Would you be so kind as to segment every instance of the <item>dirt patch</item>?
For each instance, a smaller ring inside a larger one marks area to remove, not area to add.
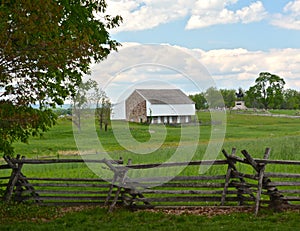
[[[184,207],[172,208],[150,209],[146,209],[142,211],[157,212],[162,212],[166,214],[177,215],[199,215],[204,216],[211,217],[219,215],[226,215],[234,213],[247,213],[254,214],[255,207],[247,207],[225,206],[204,206],[202,207]],[[273,210],[275,212],[284,212],[291,211],[300,213],[300,208],[298,207],[292,207],[288,206],[290,207],[284,207],[279,210]],[[271,208],[262,208],[261,210],[265,209],[268,210],[272,210]]]
[[[57,152],[59,153],[57,154],[64,156],[68,156],[68,155],[72,156],[85,155],[95,155],[97,152],[97,150],[87,150],[83,152],[79,152],[78,150],[61,150]]]
[[[164,209],[147,209],[144,211],[155,212],[162,212],[167,214],[176,215],[199,215],[203,216],[212,217],[218,215],[225,215],[233,213],[241,213],[239,212],[246,213],[253,213],[254,211],[253,207],[222,207],[210,206],[207,206],[203,207],[198,207],[190,208],[184,207],[174,208],[168,209],[170,208]]]
[[[80,154],[78,150],[63,150],[56,152],[60,155],[79,155]]]

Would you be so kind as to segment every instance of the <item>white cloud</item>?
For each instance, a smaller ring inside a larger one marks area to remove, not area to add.
[[[238,83],[239,84],[246,88],[253,84],[259,73],[264,71],[276,74],[284,78],[287,83],[286,87],[293,88],[300,86],[300,49],[274,49],[266,52],[260,51],[250,51],[243,49],[223,49],[221,50],[213,50],[205,52],[201,51],[199,58],[213,76],[217,78],[218,82],[218,86],[228,88],[236,88]]]
[[[268,14],[264,8],[262,2],[258,1],[259,2],[252,3],[249,7],[245,7],[240,10],[237,11],[236,14],[242,23],[248,23],[260,21],[264,19],[267,15]]]
[[[157,87],[176,86],[183,89],[187,93],[194,93],[198,91],[191,87],[189,79],[183,76],[183,73],[176,71],[179,70],[196,76],[199,72],[199,67],[202,63],[214,80],[217,87],[231,89],[237,89],[240,87],[247,89],[253,85],[260,72],[269,72],[280,76],[286,80],[286,88],[290,88],[300,90],[300,49],[275,49],[267,51],[250,51],[242,48],[232,49],[222,49],[206,51],[199,49],[189,49],[184,47],[174,46],[174,48],[178,49],[188,54],[184,63],[181,58],[180,60],[177,51],[166,47],[163,53],[168,55],[163,55],[157,54],[157,49],[150,49],[143,45],[141,47],[137,46],[137,49],[126,49],[130,47],[134,48],[133,44],[125,44],[119,53],[115,53],[108,57],[108,59],[94,66],[91,78],[99,80],[99,85],[110,89],[109,96],[113,98],[121,92],[128,92],[129,86],[152,87],[157,86]],[[204,91],[208,86],[205,78],[200,75]],[[196,66],[192,58],[199,61]],[[168,63],[167,67],[164,63]]]
[[[120,1],[112,0],[107,0],[108,6],[107,13],[111,15],[119,14],[123,17],[124,21],[121,26],[111,31],[113,32],[128,31],[134,31],[150,29],[166,23],[188,17],[189,19],[186,26],[186,29],[193,29],[206,27],[217,24],[238,23],[249,23],[262,20],[267,14],[261,1],[258,1],[250,4],[250,5],[236,11],[229,10],[228,6],[232,5],[238,2],[238,0],[118,0]]]
[[[264,19],[268,14],[265,9],[261,1],[259,1],[252,3],[248,6],[243,8],[236,11],[229,10],[225,7],[238,1],[216,0],[212,0],[207,4],[202,5],[203,1],[198,1],[195,5],[196,8],[193,11],[193,13],[188,22],[185,29],[194,29],[208,27],[214,25],[220,24],[241,23],[248,23],[260,21]]]
[[[275,26],[287,29],[298,30],[300,30],[300,0],[294,0],[296,1],[292,1],[285,5],[284,9],[282,14],[276,14],[274,15],[272,21],[271,19],[271,24]]]
[[[233,12],[226,9],[221,10],[223,11],[217,11],[207,12],[203,14],[193,15],[190,18],[186,26],[186,29],[192,29],[208,27],[213,25],[222,24],[234,23],[238,22],[238,21]]]
[[[159,25],[163,24],[185,17],[188,13],[194,1],[195,0],[129,0],[121,0],[117,2],[112,0],[106,2],[108,3],[107,13],[113,15],[119,14],[123,17],[124,21],[119,28],[114,31],[135,31],[149,29],[153,28]]]
[[[300,1],[298,0],[294,0],[296,1],[292,1],[287,4],[284,8],[284,12],[292,12],[300,14]]]

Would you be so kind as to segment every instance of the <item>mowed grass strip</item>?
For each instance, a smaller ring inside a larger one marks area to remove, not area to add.
[[[0,206],[0,213],[1,217],[0,228],[2,230],[75,230],[138,230],[212,230],[250,230],[299,230],[300,226],[299,219],[299,211],[288,211],[284,213],[274,213],[268,210],[262,210],[258,216],[254,216],[252,212],[248,211],[242,212],[224,212],[208,208],[195,214],[188,214],[188,211],[182,213],[182,211],[158,211],[154,212],[146,211],[140,211],[134,212],[122,209],[118,209],[111,213],[107,213],[107,210],[103,208],[88,208],[80,207],[74,208],[40,207],[32,205],[15,206],[7,207]],[[165,214],[170,212],[172,214]]]

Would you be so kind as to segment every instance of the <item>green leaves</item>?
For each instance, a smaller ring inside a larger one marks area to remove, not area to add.
[[[82,81],[82,75],[90,73],[90,65],[92,61],[99,62],[107,57],[111,50],[116,50],[120,43],[110,39],[108,29],[118,26],[123,21],[120,16],[105,16],[106,4],[105,0],[43,0],[42,5],[40,0],[25,0],[0,2],[0,100],[5,103],[0,103],[0,111],[5,104],[10,105],[12,111],[16,113],[13,122],[17,125],[10,129],[17,129],[8,136],[9,131],[1,128],[2,145],[9,144],[18,139],[24,141],[32,134],[31,129],[35,130],[36,126],[33,121],[27,121],[25,126],[21,122],[23,114],[17,115],[17,109],[27,107],[29,115],[37,112],[29,109],[31,104],[39,104],[41,109],[39,116],[44,119],[37,128],[41,129],[43,123],[49,124],[45,108],[53,107],[57,104],[62,104],[67,97],[75,94],[76,88]],[[0,117],[0,122],[8,119]],[[9,147],[5,153],[12,152]]]
[[[50,127],[54,125],[56,120],[56,115],[50,110],[43,110],[35,109],[29,106],[16,106],[11,102],[3,100],[0,103],[0,152],[2,152],[6,155],[12,154],[13,150],[11,144],[16,141],[19,140],[25,143],[27,142],[29,136],[34,136],[41,135],[41,133],[47,131]]]
[[[247,97],[253,102],[258,105],[254,105],[256,108],[260,103],[265,109],[272,108],[280,108],[283,101],[283,90],[285,83],[284,79],[274,74],[271,74],[267,72],[263,72],[259,74],[259,76],[255,81],[255,85],[249,88],[247,92]]]
[[[0,7],[0,15],[3,16],[0,20],[1,29],[0,38],[0,47],[1,55],[0,59],[1,81],[10,86],[10,90],[4,93],[5,96],[14,96],[16,104],[24,104],[24,99],[27,104],[39,102],[46,105],[52,97],[60,98],[60,101],[66,99],[66,94],[60,94],[62,87],[69,93],[74,92],[74,86],[81,82],[82,75],[89,73],[90,69],[89,65],[93,61],[98,62],[107,57],[111,50],[116,50],[120,44],[115,41],[110,39],[107,29],[118,26],[123,19],[119,16],[113,17],[107,16],[103,17],[95,16],[95,12],[105,12],[106,5],[105,1],[85,0],[70,1],[58,0],[57,1],[47,0],[43,1],[43,4],[36,0],[28,0],[26,1],[18,1],[5,4]],[[26,91],[32,92],[31,96],[21,100],[20,95],[24,95]],[[15,84],[15,80],[18,80],[19,84]],[[44,94],[37,94],[43,90]],[[51,81],[51,87],[47,86]]]

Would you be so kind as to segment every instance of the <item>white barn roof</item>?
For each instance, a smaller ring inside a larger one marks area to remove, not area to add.
[[[149,102],[153,105],[154,104],[194,104],[194,102],[186,95],[179,89],[136,89],[137,92]]]

